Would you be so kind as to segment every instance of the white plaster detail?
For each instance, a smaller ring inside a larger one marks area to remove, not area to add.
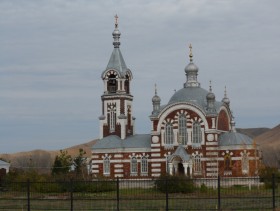
[[[157,136],[153,136],[152,139],[152,143],[156,144],[157,143],[159,142],[159,137]]]
[[[214,135],[212,134],[208,134],[207,137],[208,142],[209,141],[213,141],[214,139]]]

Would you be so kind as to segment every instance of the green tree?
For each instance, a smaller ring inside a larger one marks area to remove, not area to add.
[[[66,174],[70,171],[72,163],[72,157],[68,154],[67,150],[60,150],[60,155],[57,155],[55,158],[54,163],[52,169],[52,175],[65,174]]]
[[[86,163],[87,159],[84,155],[87,153],[81,148],[80,147],[78,156],[73,159],[74,169],[75,174],[76,172],[76,176],[82,175],[84,178],[84,174],[86,170]]]

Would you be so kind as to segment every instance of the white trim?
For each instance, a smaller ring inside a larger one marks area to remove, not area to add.
[[[161,172],[161,169],[151,169],[152,172]]]
[[[158,144],[153,144],[152,142],[151,147],[160,147],[160,146],[159,142]]]
[[[206,146],[213,145],[218,145],[218,143],[216,142],[206,142]]]
[[[150,152],[151,150],[151,148],[119,148],[115,149],[117,148],[114,148],[110,149],[94,149],[93,148],[92,153],[117,153],[130,152],[128,153],[133,152]]]
[[[218,150],[218,147],[206,147],[206,150]]]
[[[152,152],[151,157],[160,157],[162,155],[159,153],[153,153]]]
[[[161,151],[160,148],[153,148],[152,147],[151,152],[160,152]]]
[[[161,163],[153,163],[152,162],[151,167],[161,167]]]

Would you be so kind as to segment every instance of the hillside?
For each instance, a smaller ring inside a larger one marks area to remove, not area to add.
[[[280,123],[279,125],[264,133],[258,136],[254,139],[256,142],[260,147],[262,151],[263,163],[266,165],[273,167],[280,167]]]
[[[272,129],[268,128],[237,128],[237,130],[236,128],[237,132],[244,134],[252,138],[254,138],[264,133],[269,131],[270,130]]]
[[[21,152],[9,154],[0,154],[0,157],[7,161],[11,163],[11,168],[18,168],[22,169],[33,168],[39,169],[42,173],[46,173],[49,172],[53,164],[55,157],[55,156],[60,154],[60,150],[49,151],[43,150],[33,150],[31,151],[25,152]],[[67,148],[66,148],[62,150],[67,150],[68,154],[72,156],[73,157],[77,156],[79,152],[80,147],[81,148],[86,152],[85,156],[89,158],[90,158],[91,154],[91,149],[92,145],[96,142],[96,140],[92,140],[92,141]]]

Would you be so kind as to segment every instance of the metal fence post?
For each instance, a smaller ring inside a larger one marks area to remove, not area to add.
[[[218,176],[218,178],[216,179],[218,179],[217,183],[218,189],[218,210],[221,210],[221,200],[220,187],[220,176]]]
[[[276,207],[275,204],[275,175],[273,172],[272,177],[272,201],[273,205],[272,203],[273,207],[273,209],[274,211]]]
[[[165,177],[165,181],[166,195],[166,211],[170,210],[169,209],[169,205],[168,200],[169,200],[168,191],[168,179],[169,178]]]
[[[30,211],[30,181],[28,178],[27,183],[27,210]]]
[[[119,177],[117,177],[117,211],[119,211],[119,204],[120,200],[119,195]]]
[[[71,204],[70,210],[73,211],[74,210],[73,207],[73,179],[71,179],[70,182],[70,206]]]

